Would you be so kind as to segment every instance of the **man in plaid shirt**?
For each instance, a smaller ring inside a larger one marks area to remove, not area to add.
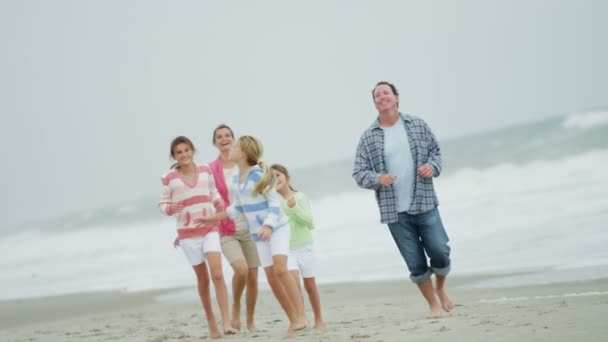
[[[387,82],[379,82],[371,93],[379,116],[362,135],[357,148],[353,176],[359,186],[363,188],[374,190],[381,215],[381,222],[387,224],[410,272],[410,278],[420,289],[430,308],[429,318],[440,317],[441,309],[449,311],[455,307],[445,291],[445,281],[450,269],[450,252],[449,241],[437,209],[438,202],[431,178],[439,176],[442,166],[440,149],[434,135],[426,123],[420,118],[400,113],[398,109],[399,95],[395,86]],[[435,274],[436,282],[434,290],[431,274]],[[429,266],[426,255],[431,259]]]

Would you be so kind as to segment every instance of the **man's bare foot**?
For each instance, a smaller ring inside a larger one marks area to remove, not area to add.
[[[249,333],[251,333],[255,332],[256,328],[255,327],[255,323],[253,322],[248,322],[247,325],[247,329]]]
[[[319,332],[324,332],[326,330],[326,326],[324,322],[322,321],[316,321],[315,324],[314,328]]]
[[[454,308],[454,304],[448,296],[445,290],[446,289],[437,289],[436,292],[441,304],[442,309],[447,312],[449,312]]]
[[[426,317],[430,319],[435,319],[440,317],[441,315],[441,305],[438,303],[435,304],[430,306],[430,308],[429,315]]]

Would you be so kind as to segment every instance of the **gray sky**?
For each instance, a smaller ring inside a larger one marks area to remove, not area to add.
[[[212,128],[220,123],[232,124],[237,134],[252,134],[260,137],[266,148],[266,161],[279,161],[293,168],[352,156],[360,133],[376,117],[370,93],[376,80],[394,81],[401,93],[401,110],[425,117],[440,139],[608,103],[608,1],[488,1],[200,1],[0,1],[0,154],[3,160],[1,181],[3,226],[89,208],[116,204],[160,192],[159,177],[169,166],[168,147],[172,137],[182,134],[191,137],[199,149],[199,160],[208,161],[217,154],[210,144]]]

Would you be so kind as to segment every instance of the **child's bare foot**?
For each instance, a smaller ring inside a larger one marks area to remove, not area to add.
[[[212,318],[208,320],[209,332],[209,334],[210,338],[214,339],[218,339],[222,337],[221,333],[218,327],[217,322],[215,319],[216,318]]]
[[[449,312],[454,308],[454,304],[448,296],[445,290],[446,289],[437,289],[436,292],[441,304],[442,309],[447,312]]]
[[[255,332],[256,328],[255,327],[255,323],[253,322],[247,322],[247,329],[249,333],[251,333]]]
[[[211,339],[217,339],[222,338],[222,336],[219,330],[216,325],[213,329],[210,325],[209,330],[209,335]]]
[[[294,331],[297,331],[305,329],[308,325],[307,321],[305,320],[304,320],[292,325]]]
[[[285,334],[285,335],[282,336],[282,339],[287,339],[295,337],[295,330],[290,326]]]
[[[239,305],[236,303],[234,303],[233,306],[232,315],[231,326],[236,329],[239,330],[241,329],[240,314],[240,305]]]
[[[237,332],[237,330],[231,326],[229,325],[225,326],[224,327],[224,334],[227,335],[235,335]]]
[[[441,315],[441,305],[438,303],[431,305],[430,308],[429,315],[426,317],[430,319],[435,319],[440,317]]]
[[[232,320],[231,323],[231,327],[237,330],[240,330],[241,328],[241,322],[239,321]]]
[[[320,332],[324,332],[326,330],[326,326],[324,322],[322,321],[316,321],[315,324],[314,328],[318,331]]]

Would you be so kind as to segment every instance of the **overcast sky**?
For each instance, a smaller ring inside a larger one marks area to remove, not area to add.
[[[291,168],[351,157],[360,134],[376,116],[370,93],[375,82],[386,79],[395,83],[401,92],[401,110],[424,117],[440,139],[577,110],[608,104],[608,1],[592,1],[512,1],[182,1],[0,1],[0,6],[0,154],[2,158],[2,227],[29,220],[61,215],[83,209],[116,204],[160,192],[159,177],[170,165],[168,148],[172,137],[183,134],[192,138],[199,149],[199,161],[208,161],[217,154],[210,143],[212,130],[218,123],[228,123],[240,134],[252,134],[264,141],[267,162],[283,162]]]

